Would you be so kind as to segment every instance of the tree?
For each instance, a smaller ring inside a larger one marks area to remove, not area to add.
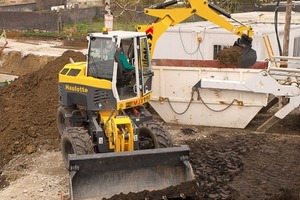
[[[292,4],[292,0],[287,0],[286,7],[285,25],[284,30],[283,47],[283,56],[288,56],[289,42],[290,25],[291,21]]]

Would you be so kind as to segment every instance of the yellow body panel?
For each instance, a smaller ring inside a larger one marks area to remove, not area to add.
[[[104,122],[103,128],[106,135],[109,139],[109,149],[111,149],[115,151],[115,152],[132,151],[134,150],[134,132],[133,125],[130,118],[128,116],[124,116],[118,115],[119,111],[111,111],[105,110],[107,111],[100,111],[99,114],[100,112],[101,121]]]
[[[86,62],[79,62],[77,63],[72,63],[65,65],[63,69],[60,71],[59,76],[59,83],[67,83],[81,85],[98,88],[109,89],[113,88],[112,87],[111,81],[103,79],[93,78],[95,77],[86,76]],[[72,68],[72,70],[76,69],[81,71],[79,72],[77,76],[73,76],[67,75],[68,73]],[[61,74],[61,73],[63,70],[67,70],[69,71],[65,73],[66,75]],[[82,92],[87,93],[87,92],[82,91]]]
[[[136,107],[144,104],[148,102],[149,102],[152,97],[152,93],[149,93],[145,95],[144,96],[122,101],[117,103],[117,110],[119,110],[123,109]]]

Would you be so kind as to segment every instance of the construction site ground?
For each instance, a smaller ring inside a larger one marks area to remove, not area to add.
[[[20,77],[7,86],[0,88],[0,199],[7,200],[52,200],[69,199],[68,172],[63,166],[60,149],[58,132],[56,126],[56,111],[58,107],[58,96],[57,92],[58,72],[71,58],[75,61],[85,61],[85,48],[75,50],[67,47],[61,48],[60,41],[24,41],[9,40],[9,44],[0,56],[0,73],[9,73]],[[169,188],[163,191],[144,191],[140,193],[118,194],[110,199],[163,199],[164,195],[167,199],[172,199],[172,195],[179,196],[183,193],[189,197],[185,199],[214,199],[259,200],[263,199],[282,200],[300,200],[300,111],[297,109],[273,127],[266,133],[261,133],[254,131],[275,112],[271,109],[263,113],[259,113],[245,129],[236,129],[168,124],[164,124],[172,135],[175,145],[188,144],[191,149],[191,163],[196,176],[196,184],[182,186],[180,191],[175,188]],[[155,115],[155,120],[160,120],[159,116]]]

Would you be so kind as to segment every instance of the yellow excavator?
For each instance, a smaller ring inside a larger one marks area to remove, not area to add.
[[[147,109],[146,104],[151,98],[153,72],[151,66],[151,59],[157,39],[168,27],[181,22],[192,14],[197,14],[239,35],[243,38],[242,31],[247,31],[245,38],[251,41],[252,29],[245,26],[235,27],[218,15],[223,12],[205,1],[199,0],[190,0],[185,8],[174,8],[166,9],[166,7],[175,4],[175,1],[157,5],[150,9],[146,9],[145,13],[159,18],[156,22],[145,26],[138,26],[138,32],[120,31],[109,31],[105,29],[98,33],[91,33],[87,36],[88,46],[87,61],[67,64],[59,73],[58,89],[60,106],[57,112],[57,124],[61,139],[61,148],[64,164],[69,171],[70,183],[70,191],[71,199],[75,200],[111,198],[114,194],[156,190],[164,189],[170,186],[175,186],[195,179],[189,159],[190,148],[185,145],[173,147],[171,135],[159,122],[155,122],[151,114]],[[132,70],[126,70],[125,64],[131,66]],[[123,61],[125,56],[127,63]]]

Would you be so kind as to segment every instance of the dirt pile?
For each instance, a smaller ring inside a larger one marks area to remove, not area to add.
[[[232,47],[225,48],[221,51],[218,53],[217,58],[220,62],[226,65],[230,65],[239,66],[240,64],[240,59],[239,59],[241,55],[242,49],[240,47],[236,46],[230,46]]]
[[[293,190],[293,197],[297,196],[296,199],[300,199],[300,190],[294,188],[299,188],[300,184],[300,170],[298,166],[300,159],[293,156],[299,154],[299,145],[300,139],[298,136],[255,133],[245,130],[238,131],[234,130],[230,131],[225,129],[210,135],[206,140],[196,141],[188,141],[191,151],[191,163],[194,168],[199,186],[200,199],[270,199],[281,199],[278,193],[280,189],[284,191],[284,195],[292,195],[288,193]]]
[[[198,193],[199,189],[198,185],[196,181],[191,181],[179,185],[177,186],[171,186],[163,190],[151,191],[146,190],[141,192],[135,193],[130,192],[127,194],[123,194],[123,193],[115,195],[112,197],[108,199],[104,198],[104,200],[138,200],[142,199],[155,200],[165,199],[174,200],[186,199],[187,200],[196,200],[200,199]]]
[[[7,163],[13,156],[22,153],[30,154],[41,148],[46,149],[57,149],[59,146],[59,142],[57,133],[55,117],[58,104],[57,84],[58,80],[58,72],[64,65],[70,62],[69,59],[71,56],[74,61],[84,61],[85,57],[82,53],[71,51],[66,51],[62,56],[53,60],[37,71],[21,76],[9,85],[0,89],[0,144],[0,167]]]
[[[43,68],[46,64],[55,59],[56,59],[56,57],[50,56],[38,56],[31,54],[25,55],[25,56],[20,52],[12,51],[5,54],[0,54],[0,73],[10,74],[19,76],[22,75],[28,74]]]

